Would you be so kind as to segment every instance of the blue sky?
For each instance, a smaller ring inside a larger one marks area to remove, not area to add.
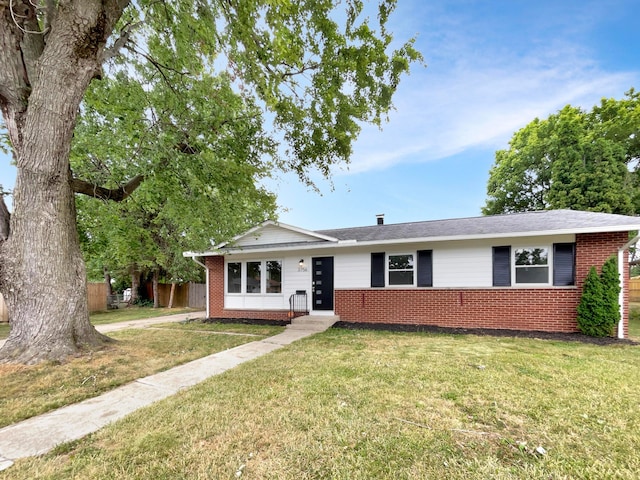
[[[394,101],[396,107],[382,131],[366,126],[355,146],[351,165],[334,170],[333,185],[321,178],[316,181],[323,195],[310,191],[292,175],[283,175],[274,184],[282,210],[279,221],[309,229],[320,229],[374,224],[377,213],[385,213],[385,223],[392,223],[479,215],[485,199],[488,175],[496,150],[506,148],[513,133],[537,117],[543,118],[569,104],[589,109],[603,97],[621,98],[631,87],[640,88],[640,44],[636,24],[639,0],[579,1],[570,0],[536,1],[398,0],[398,7],[391,21],[391,29],[399,41],[417,35],[417,47],[424,55],[427,68],[416,65],[410,75],[401,84]],[[0,183],[6,188],[12,188],[15,173],[8,157],[0,154]]]

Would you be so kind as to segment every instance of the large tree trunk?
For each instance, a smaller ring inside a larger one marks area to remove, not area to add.
[[[85,271],[76,228],[76,215],[69,159],[70,146],[79,105],[89,83],[99,70],[102,49],[114,22],[120,15],[122,8],[97,1],[71,2],[60,4],[46,41],[34,47],[31,43],[44,37],[19,32],[7,9],[0,9],[0,48],[19,45],[24,64],[21,79],[13,79],[19,88],[12,90],[11,71],[0,76],[0,102],[17,163],[17,177],[13,195],[13,212],[11,216],[9,238],[0,244],[0,288],[7,304],[11,329],[9,337],[0,352],[0,362],[15,362],[31,364],[46,360],[62,361],[86,348],[96,348],[108,339],[98,333],[89,322]],[[14,2],[14,9],[20,8],[23,16],[30,15],[28,3]],[[0,56],[0,68],[15,59],[5,50]]]
[[[69,174],[45,172],[27,172],[19,168],[14,197],[15,212],[12,217],[10,238],[7,242],[5,251],[11,256],[7,263],[10,272],[8,292],[3,292],[8,307],[11,332],[0,354],[2,360],[29,364],[44,360],[64,360],[67,356],[77,354],[82,348],[99,346],[106,338],[99,334],[89,322],[85,270],[76,230],[74,198],[69,186]]]
[[[140,273],[134,265],[131,274],[131,292],[130,305],[134,305],[138,302],[139,298],[140,282]]]

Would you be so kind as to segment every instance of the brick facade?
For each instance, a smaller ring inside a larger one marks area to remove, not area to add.
[[[335,291],[335,312],[342,321],[379,324],[428,325],[456,328],[480,328],[560,332],[577,332],[576,309],[580,298],[582,285],[591,265],[601,267],[605,260],[615,254],[627,242],[628,232],[576,234],[576,287],[536,288],[445,288],[378,289],[366,288]],[[287,311],[224,310],[224,257],[207,257],[206,264],[209,270],[209,280],[210,318],[250,318],[272,320],[286,320]],[[628,274],[624,291],[625,305],[628,305]],[[628,317],[625,313],[624,326],[624,336],[628,335]]]

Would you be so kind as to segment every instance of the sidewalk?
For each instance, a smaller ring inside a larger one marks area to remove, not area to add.
[[[259,357],[303,338],[325,330],[336,321],[337,317],[302,317],[280,334],[258,341],[247,343],[173,368],[138,380],[101,395],[0,429],[0,471],[10,467],[14,460],[46,453],[59,444],[79,439],[145,406],[163,399],[245,362]],[[98,326],[99,331],[106,332],[132,328],[143,328],[157,323],[176,322],[189,318],[196,318],[200,312],[192,313]]]

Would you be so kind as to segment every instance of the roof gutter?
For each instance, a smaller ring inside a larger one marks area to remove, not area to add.
[[[203,263],[197,259],[198,257],[197,255],[191,252],[183,252],[183,257],[191,257],[194,262],[200,266],[205,269],[206,281],[206,306],[205,304],[206,310],[206,318],[210,318],[209,309],[209,271],[204,263]]]
[[[619,303],[620,319],[618,323],[617,336],[620,340],[624,338],[624,319],[625,311],[624,306],[625,304],[624,299],[625,279],[629,275],[625,275],[625,268],[629,268],[624,263],[624,252],[630,248],[634,244],[640,240],[640,234],[638,234],[630,240],[618,250],[618,271],[620,282],[620,289],[618,301]]]

